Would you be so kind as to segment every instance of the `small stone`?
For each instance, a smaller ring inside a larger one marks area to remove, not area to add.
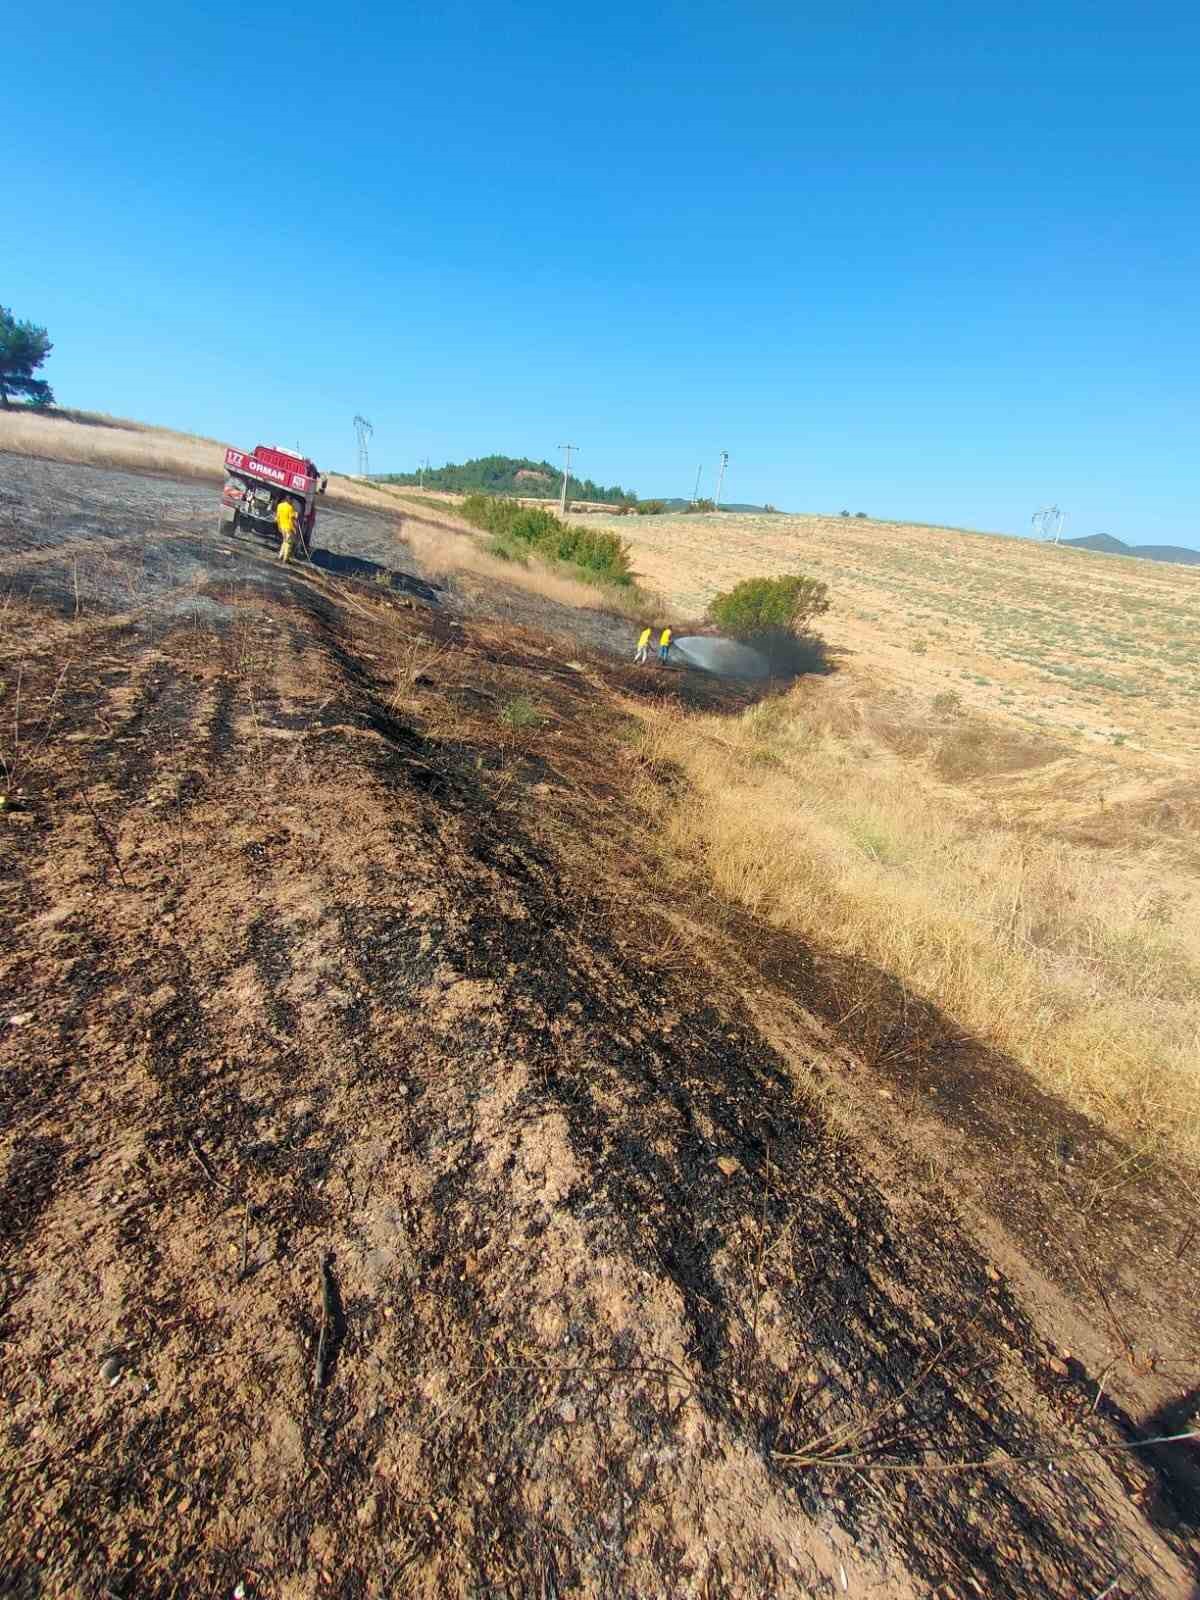
[[[125,1360],[120,1354],[114,1354],[105,1360],[100,1367],[100,1375],[109,1382],[110,1386],[114,1385],[120,1378],[125,1369]]]
[[[1069,1369],[1066,1362],[1055,1356],[1050,1356],[1046,1362],[1051,1372],[1060,1377],[1066,1378],[1069,1374]]]
[[[486,1477],[486,1481],[489,1486],[494,1486],[496,1482],[496,1476],[495,1472],[489,1472]]]
[[[31,1011],[12,1015],[8,1018],[11,1026],[18,1027],[24,1026],[34,1020],[35,1013]]]
[[[717,1158],[717,1164],[722,1173],[728,1177],[733,1175],[740,1170],[740,1164],[735,1158],[728,1156],[721,1156]]]

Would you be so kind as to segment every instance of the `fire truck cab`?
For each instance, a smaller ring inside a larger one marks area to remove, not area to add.
[[[305,551],[310,550],[316,512],[316,496],[325,491],[326,481],[313,461],[277,445],[258,444],[250,454],[230,448],[225,453],[225,477],[217,533],[230,534],[243,525],[274,536],[276,528],[276,510],[281,499],[290,498],[296,508],[299,529]]]

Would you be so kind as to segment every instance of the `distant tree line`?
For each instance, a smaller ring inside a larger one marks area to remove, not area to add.
[[[562,472],[549,462],[492,455],[458,464],[451,463],[421,472],[375,475],[378,481],[413,487],[423,484],[426,488],[464,494],[479,493],[502,496],[556,500],[561,494]],[[572,476],[568,483],[568,499],[624,506],[637,505],[637,495],[618,486],[601,486],[590,480]]]

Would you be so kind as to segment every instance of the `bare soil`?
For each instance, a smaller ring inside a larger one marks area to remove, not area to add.
[[[615,662],[628,626],[515,593],[433,585],[407,556],[394,518],[326,513],[318,567],[281,569],[251,536],[217,540],[211,490],[0,455],[0,744],[10,802],[0,821],[0,1386],[0,1593],[34,1597],[359,1596],[1097,1596],[1198,1596],[1196,1445],[1125,1448],[1189,1425],[1198,1397],[1193,1177],[1152,1172],[886,980],[754,927],[704,896],[663,904],[645,818],[628,803],[636,767],[622,697],[679,693],[737,709],[746,691]]]

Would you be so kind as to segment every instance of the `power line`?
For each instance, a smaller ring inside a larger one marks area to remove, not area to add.
[[[561,444],[557,447],[565,453],[565,463],[560,500],[560,515],[565,516],[566,512],[571,455],[579,448],[572,444]]]
[[[356,432],[358,459],[358,475],[364,478],[369,476],[369,465],[368,442],[373,432],[373,426],[369,421],[360,415],[356,415],[352,421]]]

